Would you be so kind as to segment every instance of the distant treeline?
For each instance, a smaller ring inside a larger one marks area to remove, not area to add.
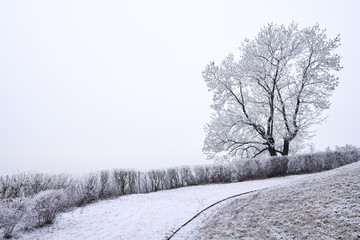
[[[66,174],[60,174],[56,175],[39,173],[23,173],[0,177],[0,232],[6,238],[11,237],[14,229],[30,229],[40,227],[53,222],[58,213],[102,199],[107,199],[129,194],[144,193],[189,186],[219,183],[227,183],[295,174],[310,173],[333,169],[360,160],[360,149],[351,145],[341,146],[332,151],[300,155],[250,159],[243,159],[235,160],[229,163],[202,165],[191,167],[187,166],[158,170],[152,170],[145,172],[126,169],[115,169],[111,171],[101,171],[76,178]]]

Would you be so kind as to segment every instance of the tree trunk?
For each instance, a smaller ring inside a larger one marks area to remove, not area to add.
[[[283,149],[282,154],[283,156],[287,156],[289,152],[289,141],[288,140],[284,140]]]
[[[275,147],[275,141],[273,137],[269,137],[271,138],[268,138],[268,149],[270,156],[277,156],[276,150]]]
[[[277,156],[277,155],[276,151],[274,147],[269,146],[268,150],[270,154],[270,156]]]

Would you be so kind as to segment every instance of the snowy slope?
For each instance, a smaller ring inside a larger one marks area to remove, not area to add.
[[[284,185],[260,191],[254,194],[245,195],[227,203],[218,208],[216,213],[211,216],[200,224],[190,226],[187,228],[193,227],[192,234],[180,239],[276,239],[360,239],[360,161],[334,170],[313,175],[308,178],[289,185]]]
[[[200,186],[188,187],[145,194],[127,195],[117,199],[101,201],[60,215],[56,222],[51,226],[29,232],[25,232],[15,238],[19,239],[47,239],[61,240],[66,239],[139,239],[163,239],[201,210],[206,207],[217,201],[232,195],[240,193],[288,183],[309,177],[307,175],[285,177],[226,184],[219,184]]]

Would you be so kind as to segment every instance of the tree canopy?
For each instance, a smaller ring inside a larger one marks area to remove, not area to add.
[[[340,45],[339,35],[332,39],[327,37],[325,29],[321,29],[318,25],[301,29],[293,23],[288,26],[269,24],[261,29],[254,40],[245,39],[240,48],[240,54],[236,59],[233,54],[229,54],[219,66],[212,62],[208,64],[203,72],[203,77],[209,89],[213,94],[213,112],[211,121],[205,126],[206,135],[203,151],[207,154],[209,159],[221,159],[235,157],[254,157],[264,153],[273,156],[278,154],[287,155],[291,152],[290,143],[309,137],[309,126],[323,122],[322,111],[330,106],[329,97],[338,84],[338,79],[333,72],[341,70],[340,61],[340,56],[332,52]]]

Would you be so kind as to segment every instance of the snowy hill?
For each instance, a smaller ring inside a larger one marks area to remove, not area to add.
[[[295,183],[265,190],[233,200],[224,205],[204,223],[196,228],[192,237],[186,239],[360,239],[360,161],[331,171],[315,174]]]

